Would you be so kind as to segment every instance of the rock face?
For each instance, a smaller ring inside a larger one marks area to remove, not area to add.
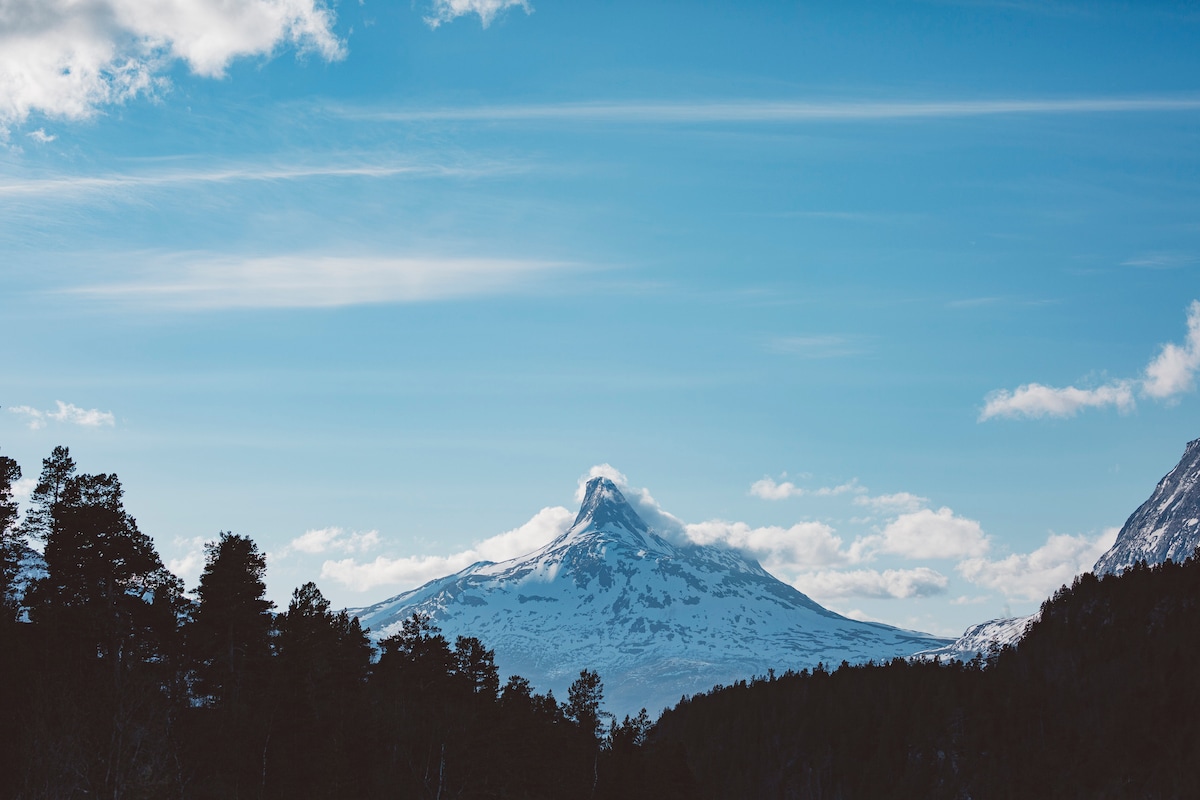
[[[1141,560],[1153,565],[1168,560],[1183,561],[1192,555],[1200,543],[1200,438],[1189,443],[1179,464],[1159,482],[1152,496],[1132,514],[1118,535],[1113,547],[1098,560],[1093,570],[1097,574],[1119,573]]]
[[[587,484],[585,498],[573,526],[556,540],[526,556],[501,563],[484,562],[369,607],[349,610],[378,638],[389,636],[414,612],[428,614],[452,643],[456,635],[473,635],[494,650],[502,675],[520,674],[541,691],[551,690],[561,699],[582,668],[598,670],[604,683],[607,708],[621,716],[644,706],[653,714],[689,694],[775,670],[810,668],[818,664],[890,659],[946,644],[948,640],[879,624],[852,620],[829,611],[737,552],[710,546],[673,544],[650,530],[610,480],[596,477]]]

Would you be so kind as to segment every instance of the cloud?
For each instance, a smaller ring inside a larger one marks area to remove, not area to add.
[[[137,281],[77,287],[66,292],[90,298],[123,302],[161,309],[200,310],[244,308],[291,308],[334,307],[373,303],[410,303],[491,294],[512,290],[533,277],[569,267],[563,263],[481,258],[435,258],[349,257],[299,255],[256,258],[199,257],[187,261],[167,278],[147,277]]]
[[[333,32],[334,14],[323,0],[0,0],[0,129],[23,122],[32,112],[68,119],[88,118],[102,106],[119,103],[166,86],[165,74],[175,62],[183,61],[194,75],[221,78],[233,59],[271,55],[286,45],[331,61],[344,56],[344,45]]]
[[[750,490],[751,494],[762,499],[771,500],[779,500],[803,496],[835,496],[848,493],[858,493],[866,490],[853,479],[846,483],[831,487],[821,487],[814,489],[799,487],[789,481],[778,483],[770,477],[765,477],[751,485]]]
[[[516,7],[523,9],[527,15],[532,13],[533,7],[525,0],[434,0],[432,13],[424,18],[426,23],[434,29],[459,17],[471,14],[477,14],[484,28],[488,27],[498,14],[509,8]]]
[[[45,411],[28,406],[17,406],[8,408],[10,412],[23,415],[29,417],[28,426],[31,430],[37,430],[45,427],[47,420],[87,427],[115,426],[115,416],[110,412],[106,412],[95,409],[84,409],[69,403],[56,400],[57,410]]]
[[[851,548],[851,554],[857,558],[870,557],[879,553],[895,555],[911,559],[944,558],[960,558],[983,555],[989,550],[990,542],[977,521],[957,516],[949,508],[943,507],[936,511],[925,509],[900,515],[885,526],[881,534],[856,540]]]
[[[389,111],[346,111],[344,115],[381,121],[408,122],[433,121],[544,121],[665,124],[745,123],[861,122],[920,119],[944,119],[1021,114],[1074,114],[1184,112],[1200,110],[1200,98],[1124,97],[1092,97],[1049,100],[1027,99],[993,100],[901,101],[891,102],[853,101],[811,102],[783,100],[683,103],[661,102],[632,103],[618,102],[598,102],[531,105],[487,106]]]
[[[620,490],[626,499],[639,515],[657,534],[677,543],[688,543],[688,538],[684,523],[678,518],[663,509],[647,489],[632,486],[625,475],[609,464],[605,463],[592,467],[587,474],[579,479],[575,495],[576,503],[584,500],[586,484],[591,478],[604,477],[612,481]]]
[[[1167,269],[1174,269],[1190,265],[1197,260],[1192,254],[1173,252],[1153,252],[1121,262],[1121,266],[1131,266],[1146,269],[1162,270]]]
[[[282,556],[289,552],[299,552],[309,554],[318,554],[330,551],[353,552],[365,552],[378,546],[380,542],[378,531],[374,530],[363,533],[354,532],[349,533],[338,527],[329,527],[325,528],[309,530],[289,543],[280,554]]]
[[[1196,372],[1200,369],[1200,301],[1194,299],[1187,309],[1187,334],[1183,344],[1168,343],[1161,346],[1160,352],[1147,366],[1141,380],[1117,380],[1093,389],[1082,389],[1072,386],[1056,388],[1034,383],[1023,385],[1014,391],[1000,390],[989,394],[979,418],[980,422],[998,417],[1017,418],[1070,417],[1086,408],[1114,406],[1124,414],[1136,408],[1135,389],[1146,397],[1174,403],[1180,396],[1194,389]]]
[[[184,582],[184,586],[197,586],[206,558],[204,547],[208,540],[203,537],[183,538],[175,538],[173,545],[178,549],[183,549],[183,555],[168,559],[166,563],[167,568]]]
[[[483,163],[473,166],[461,166],[433,163],[400,163],[388,160],[353,163],[327,164],[298,163],[270,166],[237,163],[190,169],[170,169],[146,172],[117,173],[94,176],[79,175],[0,182],[0,198],[7,197],[69,196],[102,193],[109,197],[115,191],[243,182],[277,182],[329,178],[387,178],[401,176],[430,177],[475,177],[486,175],[513,173],[522,167],[501,163]]]
[[[822,359],[846,357],[860,354],[864,351],[849,337],[834,335],[779,337],[770,341],[767,346],[768,350],[775,353],[811,359]]]
[[[815,599],[825,601],[856,597],[883,599],[902,599],[926,597],[945,593],[949,583],[948,577],[930,568],[919,567],[913,569],[863,570],[843,571],[829,570],[799,576],[793,583],[796,588]]]
[[[522,526],[482,541],[470,548],[447,556],[414,556],[395,558],[380,556],[370,562],[360,563],[353,558],[324,561],[321,572],[322,579],[331,579],[356,591],[364,591],[380,586],[391,586],[401,589],[414,588],[436,578],[456,573],[479,561],[503,561],[526,554],[548,543],[568,529],[574,520],[576,514],[563,507],[546,507]]]
[[[850,558],[842,549],[842,539],[835,535],[833,527],[821,522],[802,522],[789,527],[775,526],[753,527],[743,522],[728,522],[714,520],[685,526],[687,538],[692,543],[703,545],[719,545],[743,551],[759,559],[768,571],[792,573],[817,567],[845,563]]]
[[[1189,307],[1187,322],[1188,330],[1185,342],[1182,346],[1171,343],[1163,345],[1159,353],[1146,368],[1142,389],[1144,394],[1155,399],[1172,400],[1194,388],[1194,377],[1200,366],[1200,301],[1193,300]]]
[[[856,505],[867,506],[877,511],[887,513],[911,512],[919,509],[928,503],[928,499],[908,492],[900,492],[898,493],[875,496],[856,496],[853,501]]]
[[[1111,547],[1119,531],[1110,527],[1095,537],[1050,534],[1044,545],[1028,554],[1016,554],[997,560],[974,558],[963,561],[955,568],[964,578],[978,585],[1002,592],[1009,599],[1035,601],[1047,598],[1058,588],[1071,582],[1075,576],[1091,570],[1097,559]]]
[[[984,421],[997,417],[1011,418],[1072,417],[1082,409],[1114,406],[1123,413],[1131,411],[1135,405],[1133,385],[1130,381],[1117,381],[1094,389],[1082,389],[1072,386],[1057,388],[1032,383],[1020,386],[1015,391],[999,390],[988,396],[979,420]]]
[[[42,144],[53,142],[57,139],[57,135],[47,134],[43,128],[40,128],[25,134],[30,138]]]

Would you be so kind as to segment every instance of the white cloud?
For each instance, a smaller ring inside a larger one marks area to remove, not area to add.
[[[165,73],[180,60],[196,75],[221,78],[232,61],[242,57],[269,56],[285,45],[331,60],[344,56],[344,46],[333,32],[334,14],[323,0],[0,0],[0,129],[23,122],[31,113],[73,119],[89,117],[102,106],[122,102],[165,85]]]
[[[549,542],[566,531],[574,520],[575,514],[564,507],[546,507],[522,526],[482,541],[469,549],[445,556],[414,556],[395,558],[380,556],[370,562],[360,563],[353,558],[326,561],[322,566],[321,578],[334,580],[356,591],[364,591],[380,586],[391,586],[401,589],[413,588],[434,579],[456,573],[479,561],[503,561],[528,553]]]
[[[292,308],[333,307],[372,303],[409,303],[482,295],[511,290],[534,276],[569,267],[562,263],[482,258],[437,258],[348,257],[299,255],[256,258],[203,257],[186,260],[182,266],[166,265],[173,274],[165,279],[148,277],[138,281],[81,287],[69,290],[72,294],[142,305],[160,309]]]
[[[83,409],[73,404],[56,401],[57,409],[45,411],[28,406],[17,406],[8,408],[10,412],[20,414],[28,417],[28,427],[32,430],[37,430],[45,427],[48,420],[88,427],[115,426],[115,416],[110,412],[106,412],[95,409]]]
[[[1070,583],[1076,575],[1091,570],[1099,557],[1111,547],[1118,533],[1118,528],[1110,528],[1095,537],[1051,534],[1044,545],[1028,554],[1016,554],[997,560],[974,558],[963,561],[955,568],[963,577],[975,584],[999,591],[1011,599],[1033,601],[1045,599],[1061,586]]]
[[[685,525],[687,539],[695,544],[708,545],[716,544],[744,551],[760,560],[768,571],[787,573],[847,562],[849,557],[842,549],[842,541],[830,526],[821,522],[804,522],[785,528],[780,526],[752,527],[743,522],[712,521]]]
[[[31,476],[20,478],[11,484],[11,488],[13,499],[22,504],[29,500],[33,491],[37,487],[38,479]]]
[[[309,554],[318,554],[330,551],[338,551],[350,553],[359,553],[368,551],[378,546],[380,542],[378,531],[372,530],[364,533],[354,532],[348,533],[339,527],[329,527],[310,530],[293,539],[284,549],[280,556],[290,552],[299,552]]]
[[[525,0],[434,0],[432,13],[424,19],[431,28],[436,28],[459,17],[471,14],[478,15],[484,28],[488,27],[498,14],[509,8],[516,7],[523,9],[526,14],[531,14],[534,8]]]
[[[873,496],[856,496],[853,501],[856,505],[867,506],[877,511],[886,513],[913,512],[923,507],[928,503],[928,499],[908,492],[899,492],[892,494]]]
[[[1147,366],[1142,388],[1144,394],[1156,399],[1172,399],[1193,389],[1195,373],[1200,369],[1200,301],[1193,300],[1189,307],[1187,322],[1188,330],[1185,342],[1182,346],[1171,343],[1163,345],[1159,355]]]
[[[926,566],[912,569],[864,570],[843,571],[829,570],[798,576],[792,583],[796,588],[821,602],[852,597],[861,597],[881,599],[903,599],[933,596],[944,593],[949,585],[948,577]]]
[[[998,417],[1018,418],[1071,417],[1083,409],[1114,406],[1123,413],[1131,411],[1135,405],[1132,382],[1126,381],[1116,381],[1093,389],[1082,389],[1072,386],[1057,388],[1035,383],[1023,385],[1012,391],[1000,390],[989,395],[978,420],[983,421]]]
[[[186,588],[197,586],[205,561],[204,547],[207,541],[204,537],[194,537],[189,539],[185,538],[176,538],[173,544],[177,550],[182,549],[184,554],[168,559],[166,563],[167,568],[184,582]]]
[[[57,135],[47,134],[43,128],[40,128],[25,134],[29,137],[42,144],[53,142],[57,139]]]
[[[750,494],[766,500],[779,500],[803,496],[835,496],[850,493],[856,493],[866,491],[854,480],[832,487],[821,487],[814,489],[799,487],[790,481],[778,483],[772,478],[766,477],[750,485]]]
[[[988,551],[990,544],[978,521],[956,516],[950,508],[942,507],[936,511],[925,509],[903,514],[888,523],[880,534],[854,541],[850,552],[857,558],[868,557],[878,553],[890,554],[912,559],[942,558],[962,558],[982,555]]]
[[[1188,330],[1184,344],[1167,343],[1161,346],[1160,352],[1147,366],[1141,380],[1117,380],[1093,389],[1082,389],[1072,386],[1058,388],[1032,383],[1020,386],[1015,391],[1001,390],[989,394],[979,418],[979,422],[998,417],[1019,418],[1070,417],[1086,408],[1114,406],[1123,413],[1133,410],[1136,404],[1134,393],[1137,388],[1143,396],[1170,402],[1194,389],[1196,372],[1200,370],[1200,301],[1193,300],[1188,308],[1187,321]]]

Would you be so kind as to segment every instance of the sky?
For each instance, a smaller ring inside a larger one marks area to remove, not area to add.
[[[512,558],[547,542],[571,523],[585,478],[608,474],[667,536],[739,548],[821,603],[844,614],[947,635],[989,618],[1026,613],[1094,561],[1200,430],[1200,14],[1191,3],[1021,1],[662,3],[481,0],[0,0],[0,451],[21,463],[26,494],[53,446],[68,445],[82,472],[117,472],[131,513],[190,588],[203,567],[203,544],[225,530],[252,537],[269,556],[268,596],[284,606],[293,588],[313,579],[337,607],[367,605],[480,560]]]

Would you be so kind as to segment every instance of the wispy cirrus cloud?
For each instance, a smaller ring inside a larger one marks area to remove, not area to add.
[[[204,310],[246,308],[301,308],[334,307],[374,303],[408,303],[433,301],[506,292],[528,284],[531,280],[576,267],[568,263],[513,259],[430,257],[426,258],[319,256],[304,255],[245,258],[198,255],[166,259],[154,272],[132,280],[75,287],[63,292],[86,298],[154,309]]]
[[[937,119],[1009,115],[1187,112],[1200,110],[1200,97],[1098,97],[1080,98],[908,101],[840,101],[818,102],[779,100],[688,102],[601,102],[379,110],[341,109],[343,116],[392,122],[487,121],[597,122],[623,124],[782,123],[826,122],[863,122],[912,119]]]
[[[1122,412],[1128,412],[1136,408],[1136,393],[1159,401],[1174,402],[1195,388],[1195,378],[1200,369],[1200,300],[1193,300],[1187,310],[1187,332],[1183,344],[1169,343],[1161,345],[1159,352],[1150,362],[1139,379],[1114,380],[1091,389],[1073,386],[1053,387],[1037,383],[1025,384],[1014,390],[998,390],[988,395],[979,417],[980,422],[996,418],[1012,418],[1073,417],[1083,409],[1113,407]]]
[[[102,175],[62,175],[0,180],[0,198],[56,197],[130,190],[226,184],[244,182],[276,183],[329,178],[389,178],[406,176],[415,178],[468,177],[513,173],[521,168],[512,165],[495,163],[469,166],[434,163],[400,163],[376,160],[356,163],[321,164],[289,164],[270,166],[243,164],[232,164],[193,168],[174,168]]]
[[[238,58],[268,56],[287,46],[333,61],[345,55],[344,44],[333,31],[334,13],[323,0],[0,0],[0,134],[36,113],[73,120],[89,117],[102,107],[159,90],[167,85],[166,73],[174,63],[184,62],[194,75],[222,77],[231,62]]]
[[[857,338],[840,335],[816,335],[806,336],[777,337],[767,342],[767,350],[778,354],[810,359],[826,359],[848,357],[862,354],[865,350]]]
[[[87,427],[111,427],[115,425],[115,417],[113,413],[94,409],[84,409],[73,404],[56,401],[57,408],[53,410],[43,410],[25,405],[10,407],[9,411],[26,417],[31,430],[43,429],[50,421]]]

